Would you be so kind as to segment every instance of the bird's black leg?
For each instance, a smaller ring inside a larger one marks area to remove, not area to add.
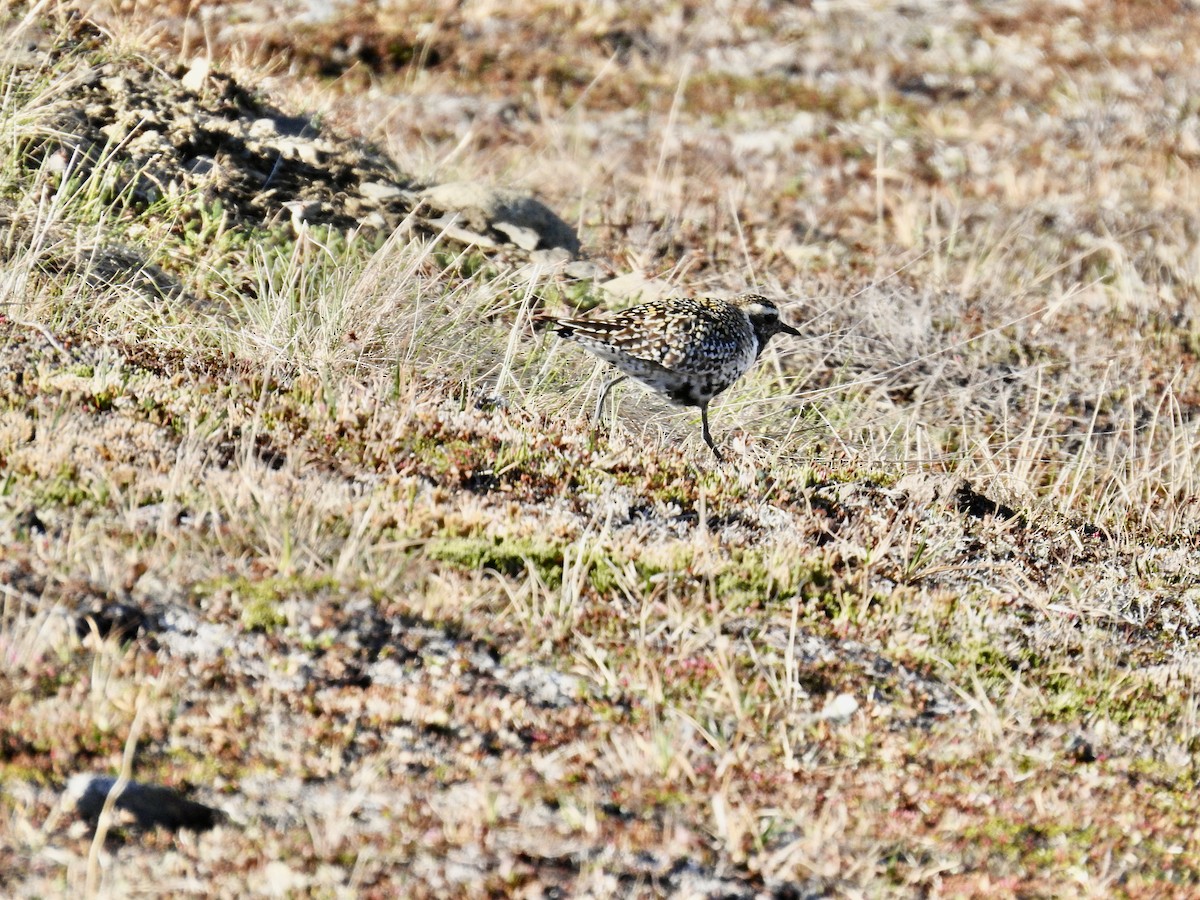
[[[621,382],[627,379],[628,376],[620,375],[608,381],[602,389],[600,396],[596,405],[593,419],[593,423],[598,425],[604,401],[612,387]]]
[[[709,426],[707,412],[707,403],[700,404],[700,408],[702,419],[702,435],[705,442],[709,447],[718,461],[724,460],[721,453],[716,447],[712,438]]]

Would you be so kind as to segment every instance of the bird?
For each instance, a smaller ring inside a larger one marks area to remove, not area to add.
[[[647,302],[604,317],[561,318],[542,314],[534,317],[534,328],[549,328],[554,334],[576,342],[621,372],[603,386],[594,415],[598,419],[606,396],[616,384],[631,378],[680,405],[700,408],[703,439],[718,460],[723,458],[712,437],[708,419],[708,403],[748,371],[774,334],[800,335],[799,331],[781,319],[777,305],[763,296],[752,292],[730,299],[680,297]]]

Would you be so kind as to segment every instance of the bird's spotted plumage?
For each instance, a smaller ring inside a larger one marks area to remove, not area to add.
[[[780,319],[776,305],[758,295],[746,295],[733,300],[676,298],[649,302],[603,318],[567,318],[539,317],[536,323],[550,328],[557,335],[576,341],[598,357],[613,364],[622,374],[607,384],[601,394],[600,404],[613,384],[629,376],[678,404],[700,407],[705,441],[719,458],[708,427],[707,408],[709,401],[736,381],[754,362],[774,333],[800,334]]]

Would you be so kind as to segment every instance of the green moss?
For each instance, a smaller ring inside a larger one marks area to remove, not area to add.
[[[543,286],[537,293],[538,300],[546,309],[568,308],[575,314],[586,312],[598,307],[603,301],[602,295],[594,290],[594,283],[589,279],[562,285],[553,283]]]
[[[444,437],[440,435],[426,435],[420,434],[414,436],[412,441],[406,449],[415,457],[420,460],[423,466],[432,473],[441,476],[451,475],[458,476],[473,472],[482,467],[493,468],[491,461],[486,458],[486,451],[478,442],[462,437]]]
[[[447,276],[460,278],[465,280],[472,279],[487,281],[494,280],[499,274],[499,270],[485,254],[478,250],[463,251],[435,250],[432,255],[435,263]]]
[[[562,581],[563,547],[557,544],[544,542],[531,538],[516,538],[497,536],[493,538],[473,537],[435,538],[425,545],[424,552],[428,558],[470,571],[490,570],[512,577],[517,577],[531,569],[551,588],[558,587]]]
[[[965,844],[986,851],[990,859],[1002,859],[1026,865],[1058,867],[1083,863],[1097,839],[1097,830],[1093,827],[1073,827],[1068,824],[1043,823],[1034,824],[1002,818],[994,818],[975,824],[969,824],[963,829],[962,839]]]
[[[1161,786],[1169,784],[1177,795],[1193,796],[1200,781],[1200,772],[1193,766],[1180,766],[1174,761],[1147,755],[1132,757],[1128,762],[1127,775],[1134,784],[1140,779]],[[1188,816],[1186,809],[1178,809],[1179,814]]]
[[[35,505],[55,505],[69,507],[77,507],[93,504],[100,506],[105,505],[109,498],[109,491],[103,483],[88,484],[82,481],[78,468],[72,463],[63,463],[56,472],[47,479],[39,480],[36,495]]]
[[[617,573],[612,562],[606,558],[596,562],[589,571],[589,580],[594,590],[602,596],[606,595],[616,590],[618,586]]]
[[[822,596],[825,588],[832,582],[833,574],[822,560],[802,559],[786,560],[757,549],[738,549],[733,551],[731,563],[714,576],[713,583],[716,595],[728,604],[749,606],[765,603],[799,593],[807,599]]]
[[[245,629],[249,631],[260,631],[269,633],[277,630],[286,624],[286,617],[279,608],[280,597],[274,597],[263,594],[256,594],[249,597],[244,598],[241,614],[241,621]]]
[[[116,399],[121,395],[117,390],[108,389],[95,392],[90,401],[97,412],[107,412],[113,409]]]
[[[0,766],[0,782],[12,785],[24,782],[41,787],[61,788],[60,775],[44,764],[40,765],[18,764],[7,763]],[[51,752],[48,747],[45,752]]]
[[[244,628],[249,631],[273,632],[285,625],[287,621],[286,616],[280,608],[281,602],[289,596],[310,595],[329,590],[338,586],[333,578],[293,575],[269,577],[256,581],[241,577],[228,581],[205,582],[196,586],[195,591],[200,597],[211,596],[225,591],[241,606],[240,619]]]

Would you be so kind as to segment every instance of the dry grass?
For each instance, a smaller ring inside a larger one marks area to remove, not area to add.
[[[387,144],[416,176],[490,178],[535,186],[615,271],[633,270],[650,289],[727,290],[757,283],[787,298],[805,336],[776,346],[714,409],[713,426],[731,461],[714,465],[691,415],[628,391],[596,431],[587,418],[601,381],[588,359],[533,334],[528,316],[543,304],[625,302],[603,288],[400,232],[378,246],[321,229],[187,232],[192,218],[118,199],[120,147],[80,179],[23,155],[64,85],[107,61],[95,47],[31,68],[12,50],[0,74],[0,200],[4,214],[0,347],[0,699],[0,881],[12,895],[167,893],[369,895],[655,895],[1190,896],[1200,876],[1196,835],[1197,611],[1196,238],[1190,15],[1117,2],[1005,12],[951,3],[951,15],[849,3],[777,9],[734,3],[721,19],[695,3],[639,11],[582,2],[560,16],[500,2],[487,20],[418,3],[385,24],[404,58],[361,57],[378,89],[276,73],[269,84],[297,104],[317,95],[328,119]],[[93,770],[176,786],[232,818],[207,834],[145,832],[117,821],[96,832],[57,804],[69,776]],[[268,52],[311,66],[334,50],[288,43],[269,26],[207,36],[209,51],[237,66]],[[185,62],[198,46],[165,4],[110,20],[117,51],[152,35]],[[144,617],[130,640],[100,627],[123,604]],[[41,4],[43,43],[69,26]],[[369,24],[349,13],[325,34],[352,35]],[[179,277],[178,292],[130,267]]]

